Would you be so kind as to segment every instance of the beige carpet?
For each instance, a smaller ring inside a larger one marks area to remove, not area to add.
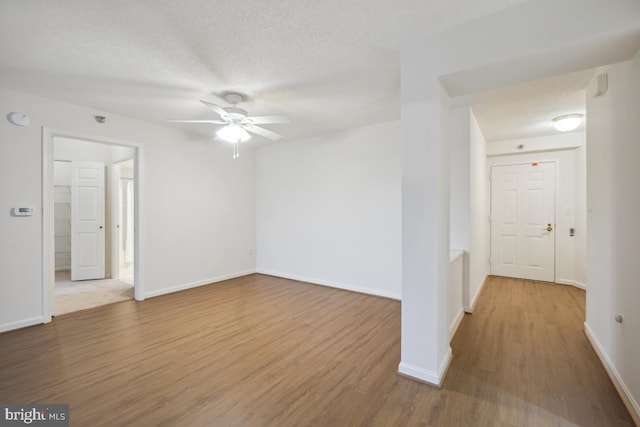
[[[58,315],[86,309],[121,301],[132,299],[134,296],[134,288],[132,284],[113,279],[93,280],[71,282],[70,277],[70,271],[60,271],[56,273],[54,315]]]

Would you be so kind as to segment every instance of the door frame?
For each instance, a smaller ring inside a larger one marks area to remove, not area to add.
[[[55,280],[55,249],[54,202],[53,198],[54,188],[53,170],[54,166],[54,138],[58,137],[76,139],[108,145],[123,146],[134,149],[134,291],[134,298],[138,301],[144,300],[144,284],[143,280],[144,254],[143,240],[144,232],[143,224],[140,220],[144,211],[144,178],[144,149],[142,144],[136,142],[102,137],[64,130],[49,128],[42,126],[42,255],[42,312],[44,324],[51,322],[53,315]]]
[[[561,166],[559,159],[543,159],[534,161],[538,163],[555,163],[554,194],[554,216],[553,220],[554,230],[557,230],[558,212],[559,201],[558,198],[558,178],[560,175],[559,171]],[[535,162],[529,161],[524,161],[516,162],[508,161],[508,162],[496,164],[491,164],[487,165],[489,170],[489,214],[491,219],[492,212],[493,194],[492,188],[493,172],[492,167],[529,165]],[[553,237],[554,247],[554,269],[553,267],[554,278],[552,283],[557,283],[558,275],[558,256],[557,243],[558,245],[557,233],[554,233]],[[492,246],[492,221],[489,221],[488,228],[489,226],[489,259],[492,260],[492,254],[491,250]],[[491,264],[489,267],[489,271],[491,274]]]

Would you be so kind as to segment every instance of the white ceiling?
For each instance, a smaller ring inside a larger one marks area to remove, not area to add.
[[[162,0],[57,0],[0,0],[0,86],[16,89],[138,119],[167,124],[165,119],[209,119],[217,116],[197,101],[203,98],[226,106],[220,95],[230,90],[248,94],[249,100],[240,106],[254,115],[287,113],[293,123],[264,126],[292,140],[400,118],[400,74],[399,47],[409,40],[425,38],[436,33],[524,2],[520,0],[205,0],[176,1]],[[583,91],[593,74],[592,70],[467,96],[488,141],[550,134],[550,118],[566,113],[584,111]],[[472,87],[484,82],[475,69],[449,78],[448,86]],[[171,124],[185,130],[209,136],[217,129],[212,125]],[[634,32],[623,45],[637,49],[638,33]],[[249,141],[256,146],[269,141],[257,136]],[[499,76],[489,71],[485,76]]]
[[[213,118],[213,113],[197,101],[202,98],[223,104],[219,95],[226,91],[239,91],[250,96],[250,102],[240,105],[254,115],[285,113],[291,117],[292,124],[266,126],[290,140],[400,118],[399,47],[404,40],[423,37],[519,3],[524,0],[202,0],[180,1],[154,0],[59,0],[0,0],[0,85],[135,118],[162,123],[168,118],[202,119]],[[210,125],[174,125],[180,128],[211,136],[215,128]],[[266,141],[260,136],[251,139],[253,145]]]

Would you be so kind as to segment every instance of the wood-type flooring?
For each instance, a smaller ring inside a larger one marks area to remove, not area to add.
[[[52,323],[0,334],[0,403],[69,403],[71,426],[501,426],[633,426],[630,417],[583,332],[585,293],[572,287],[496,277],[489,278],[473,314],[465,316],[452,342],[453,360],[441,390],[396,374],[400,356],[400,302],[268,276],[256,274],[138,302],[128,301],[55,317]]]

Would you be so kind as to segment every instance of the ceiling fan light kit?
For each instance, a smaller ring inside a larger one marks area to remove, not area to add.
[[[220,116],[220,120],[180,120],[172,119],[167,121],[175,123],[197,123],[220,124],[225,125],[216,132],[217,139],[218,138],[234,144],[234,159],[239,158],[239,150],[238,146],[240,142],[245,142],[251,138],[250,132],[272,140],[278,140],[283,136],[267,129],[256,125],[257,124],[267,124],[290,123],[290,119],[285,115],[253,116],[248,116],[247,111],[236,107],[237,103],[245,101],[246,97],[241,94],[233,92],[229,92],[224,95],[225,100],[233,106],[229,107],[221,107],[208,101],[202,100],[199,101],[212,110]]]
[[[230,124],[223,127],[216,132],[217,137],[226,141],[234,143],[241,142],[245,142],[251,138],[249,134],[245,129],[240,126],[234,124]]]

